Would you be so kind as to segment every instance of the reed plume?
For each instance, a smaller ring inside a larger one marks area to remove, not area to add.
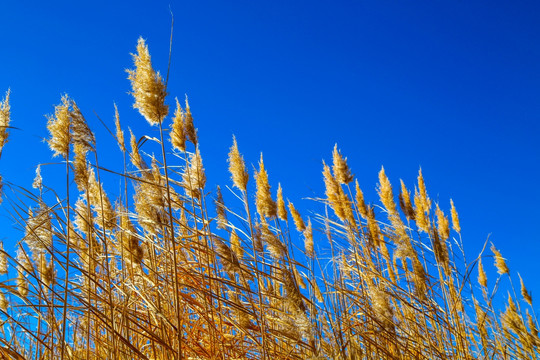
[[[185,114],[177,98],[176,99],[176,109],[174,114],[173,121],[170,133],[170,139],[172,144],[174,148],[182,152],[186,150],[186,142],[185,119]]]
[[[259,163],[259,170],[255,174],[256,188],[257,186],[256,197],[256,203],[257,211],[261,218],[265,217],[272,218],[277,215],[277,206],[276,202],[272,199],[270,191],[270,187],[268,179],[268,174],[265,168],[263,160],[262,153]]]
[[[132,88],[132,94],[135,100],[133,107],[138,110],[143,117],[147,120],[150,125],[156,125],[162,122],[165,117],[168,113],[168,107],[165,103],[165,99],[167,94],[161,75],[153,69],[148,48],[143,38],[139,38],[137,45],[137,53],[132,55],[135,67],[135,70],[127,70]]]
[[[246,169],[245,163],[243,158],[238,149],[236,138],[233,135],[233,144],[230,150],[228,160],[229,166],[229,170],[234,186],[243,191],[247,191],[247,184],[249,179],[249,175]]]
[[[505,260],[502,256],[500,252],[492,245],[491,248],[492,253],[493,251],[495,262],[495,266],[499,275],[509,274],[510,272]]]
[[[4,146],[8,140],[8,133],[7,129],[8,129],[11,121],[11,117],[10,96],[11,92],[8,90],[3,100],[0,101],[0,157]]]
[[[337,181],[341,184],[349,184],[355,178],[351,173],[350,169],[347,164],[347,158],[343,158],[343,157],[337,147],[336,143],[333,152],[333,163],[332,170],[334,174]]]
[[[399,209],[385,169],[381,168],[376,189],[379,198],[372,202],[366,197],[336,145],[333,149],[331,166],[323,162],[324,195],[311,197],[313,208],[305,205],[294,192],[290,197],[306,215],[305,219],[289,199],[287,208],[279,181],[275,201],[262,155],[250,186],[248,169],[234,137],[228,156],[228,169],[235,189],[230,202],[223,186],[212,185],[213,195],[204,190],[215,174],[206,174],[200,150],[204,139],[199,140],[187,98],[183,109],[177,99],[168,142],[164,141],[163,123],[168,113],[165,84],[152,66],[147,45],[139,38],[134,70],[128,70],[136,107],[151,125],[159,125],[159,137],[143,133],[139,142],[130,129],[130,168],[117,105],[114,118],[116,133],[112,134],[124,158],[121,171],[100,166],[95,136],[77,104],[66,95],[48,118],[49,147],[66,161],[66,181],[63,190],[45,182],[38,165],[32,189],[10,185],[9,199],[4,204],[22,233],[17,239],[0,241],[0,323],[0,357],[19,359],[80,359],[88,360],[253,359],[274,360],[327,359],[539,359],[538,324],[530,293],[520,276],[520,293],[515,291],[508,265],[495,246],[491,247],[499,277],[488,285],[482,254],[469,264],[458,216],[452,199],[448,216],[436,201],[433,211],[421,169],[413,193],[400,181]],[[9,91],[0,105],[0,133],[10,126]],[[505,297],[507,305],[499,308],[498,288],[507,287],[513,292]],[[157,143],[161,158],[153,155]],[[78,198],[68,196],[77,188]],[[290,231],[289,217],[297,231]],[[476,265],[478,285],[473,273]]]
[[[116,131],[115,134],[118,145],[122,153],[126,152],[125,142],[124,133],[121,127],[120,122],[120,118],[117,106],[118,105],[114,104],[115,114],[115,127]]]
[[[70,100],[66,94],[62,98],[62,103],[56,106],[54,116],[48,116],[48,120],[47,127],[51,137],[47,141],[50,148],[54,153],[54,156],[60,156],[67,158],[71,141],[71,137],[70,128],[71,124],[70,117]]]

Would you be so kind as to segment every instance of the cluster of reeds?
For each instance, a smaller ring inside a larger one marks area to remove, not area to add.
[[[114,172],[122,182],[124,191],[113,195],[102,179],[103,170],[94,136],[76,102],[65,95],[48,122],[50,148],[65,166],[66,184],[48,186],[38,165],[32,191],[8,185],[22,195],[5,202],[25,233],[17,240],[8,240],[16,252],[0,250],[0,320],[0,357],[11,359],[477,359],[533,359],[539,356],[538,324],[529,294],[521,280],[521,295],[515,293],[509,268],[501,254],[492,246],[493,257],[482,255],[468,264],[465,260],[458,214],[451,200],[447,213],[429,198],[421,171],[412,194],[402,181],[396,193],[382,168],[377,189],[381,203],[367,204],[359,185],[336,145],[331,165],[322,163],[326,195],[317,200],[321,210],[304,217],[286,197],[280,185],[272,187],[262,157],[254,174],[250,174],[234,138],[228,157],[232,185],[224,196],[220,187],[208,189],[197,133],[187,98],[183,107],[177,99],[174,113],[166,106],[167,88],[161,76],[153,68],[146,43],[139,39],[133,69],[128,72],[136,107],[160,137],[136,137],[132,132],[126,141],[117,108],[115,138],[124,157],[123,170]],[[6,142],[10,117],[9,92],[0,105],[0,147]],[[494,308],[493,299],[501,280],[509,282],[508,306],[503,310]],[[482,263],[493,260],[499,276],[489,287]],[[145,143],[154,143],[157,155],[146,155],[140,147]],[[232,207],[224,202],[225,196],[235,202]]]

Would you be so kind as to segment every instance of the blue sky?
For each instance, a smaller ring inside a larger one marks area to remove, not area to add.
[[[209,179],[209,188],[229,183],[225,158],[234,133],[247,161],[255,165],[262,150],[274,190],[281,181],[286,196],[305,209],[311,205],[304,197],[323,194],[321,159],[329,160],[334,143],[338,143],[370,201],[378,201],[375,190],[378,172],[383,164],[396,189],[401,177],[411,189],[421,166],[431,195],[447,211],[452,197],[461,216],[465,247],[470,259],[476,256],[488,235],[507,259],[513,273],[520,272],[534,296],[540,293],[537,260],[540,249],[540,235],[536,228],[540,214],[540,146],[537,139],[540,133],[540,27],[538,2],[422,1],[158,1],[103,1],[81,2],[4,1],[0,5],[0,31],[2,35],[0,66],[0,93],[11,87],[13,125],[21,130],[13,131],[0,161],[0,172],[5,180],[29,187],[36,164],[50,161],[50,153],[40,140],[47,135],[45,114],[50,114],[64,92],[75,99],[97,134],[99,148],[110,154],[102,160],[103,166],[120,169],[122,158],[110,136],[97,121],[96,114],[113,127],[113,101],[118,105],[123,125],[131,127],[137,135],[155,132],[133,108],[125,69],[132,67],[131,56],[139,36],[147,39],[156,69],[167,71],[171,7],[175,17],[173,54],[169,88],[171,106],[174,96],[188,95],[201,140],[201,149]],[[53,164],[44,170],[45,180],[53,181],[62,168]]]

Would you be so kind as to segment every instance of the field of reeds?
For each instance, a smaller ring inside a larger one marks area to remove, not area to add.
[[[76,102],[67,95],[61,98],[47,124],[51,154],[65,165],[65,182],[50,185],[42,176],[38,165],[32,188],[5,183],[13,195],[3,199],[3,207],[24,232],[9,246],[17,251],[0,250],[0,359],[433,359],[535,359],[539,357],[538,324],[531,297],[522,281],[512,277],[505,260],[493,244],[486,242],[483,251],[467,263],[458,214],[453,202],[435,203],[429,197],[421,170],[416,184],[391,184],[382,168],[376,188],[380,199],[366,199],[337,145],[321,167],[326,192],[315,199],[315,211],[301,215],[274,178],[271,182],[262,157],[251,174],[234,137],[228,156],[231,183],[208,188],[196,126],[187,100],[169,109],[166,82],[153,68],[146,43],[139,39],[132,69],[128,73],[135,107],[160,136],[128,133],[117,108],[113,134],[124,159],[123,169],[102,168],[95,138]],[[0,148],[6,144],[10,128],[10,91],[0,103]],[[113,193],[102,178],[120,178],[123,190]],[[488,283],[484,266],[495,266],[499,276]],[[495,296],[508,298],[506,308],[494,308]],[[496,292],[502,282],[510,290],[507,295]],[[151,154],[140,149],[150,144],[157,151]]]

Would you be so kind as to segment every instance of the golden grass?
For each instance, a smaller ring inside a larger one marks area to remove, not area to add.
[[[209,198],[199,142],[187,98],[183,109],[177,99],[170,132],[162,126],[168,121],[167,90],[158,71],[153,70],[146,42],[140,39],[134,57],[135,69],[128,71],[136,107],[150,125],[158,125],[160,137],[152,138],[162,150],[158,156],[141,154],[136,136],[131,133],[131,153],[127,152],[118,110],[115,105],[116,140],[124,157],[123,170],[115,172],[125,186],[122,194],[109,195],[100,175],[99,156],[94,137],[75,101],[64,95],[47,125],[51,135],[48,142],[54,156],[61,155],[66,165],[66,193],[73,192],[71,178],[77,184],[77,195],[47,203],[54,188],[47,185],[38,165],[32,191],[22,189],[20,198],[11,200],[15,217],[25,230],[16,254],[8,254],[0,242],[0,274],[6,275],[0,290],[0,357],[10,359],[451,359],[533,359],[539,356],[538,324],[529,293],[520,277],[520,298],[516,295],[505,259],[495,247],[491,247],[499,276],[490,289],[481,256],[471,263],[465,263],[458,215],[452,200],[449,205],[451,223],[441,204],[431,202],[421,171],[412,197],[403,180],[397,197],[383,168],[380,172],[377,188],[382,206],[367,204],[357,180],[353,195],[350,184],[355,178],[336,145],[332,154],[332,167],[323,163],[323,179],[327,190],[312,218],[303,217],[289,200],[287,209],[281,184],[274,201],[268,173],[262,160],[251,178],[234,137],[229,155],[229,168],[237,204],[228,208],[220,188]],[[0,144],[4,146],[10,120],[9,91],[0,105]],[[505,309],[495,309],[492,302],[500,282],[508,279],[512,291]]]

